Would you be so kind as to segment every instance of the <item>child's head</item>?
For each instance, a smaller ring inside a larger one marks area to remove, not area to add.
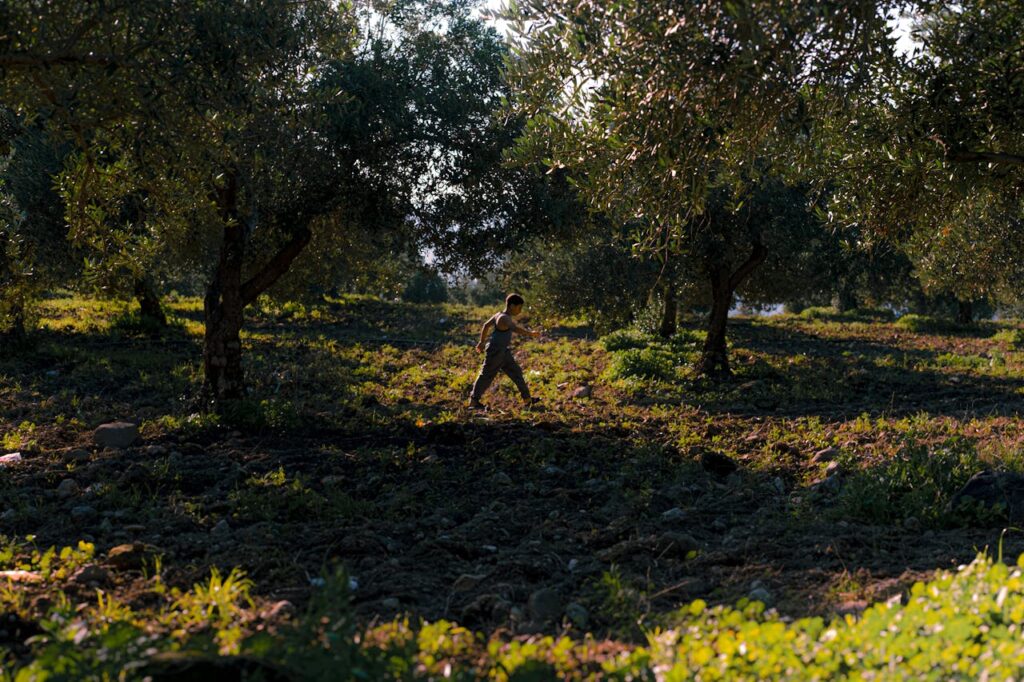
[[[505,300],[505,307],[507,312],[513,315],[516,315],[520,313],[525,302],[523,297],[517,293],[510,293]]]

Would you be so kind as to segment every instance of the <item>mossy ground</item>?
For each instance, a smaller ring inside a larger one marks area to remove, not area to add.
[[[14,613],[25,628],[4,630],[10,661],[26,662],[39,653],[16,634],[51,621],[55,608],[108,613],[111,597],[156,639],[181,642],[209,629],[213,651],[242,652],[241,641],[275,632],[290,612],[272,607],[286,599],[300,610],[322,598],[321,577],[341,569],[353,579],[352,618],[359,631],[402,619],[451,620],[519,651],[531,636],[566,634],[582,643],[572,657],[598,661],[626,653],[698,598],[714,607],[766,594],[781,616],[798,617],[854,613],[999,544],[1005,518],[945,508],[951,496],[972,473],[983,468],[1023,469],[1024,358],[1015,324],[997,322],[940,334],[913,331],[892,323],[807,315],[733,321],[733,378],[713,383],[691,375],[702,334],[695,320],[668,342],[638,335],[603,343],[578,322],[532,320],[552,330],[547,338],[520,343],[519,358],[542,409],[523,411],[509,381],[499,378],[482,415],[464,409],[480,358],[471,348],[480,323],[493,311],[450,305],[410,305],[354,296],[313,306],[265,304],[250,312],[244,341],[251,398],[226,420],[211,415],[200,393],[201,305],[190,298],[169,303],[174,326],[158,339],[120,323],[126,305],[64,296],[47,301],[34,349],[0,357],[0,423],[5,451],[21,450],[23,462],[0,470],[1,571],[23,567],[38,574],[47,547],[73,547],[64,570],[48,569],[40,582],[0,585],[0,612]],[[101,591],[71,578],[78,566],[100,561],[110,547],[132,541],[146,545],[146,564],[129,570],[111,568]],[[93,427],[118,418],[141,423],[142,444],[122,452],[91,445]],[[200,609],[214,567],[225,577],[238,567],[249,581],[221,608]],[[588,614],[585,624],[560,615],[543,622],[528,606],[531,593],[552,588],[562,607],[574,602]],[[732,476],[715,476],[698,463],[708,450],[728,456],[740,466]],[[1024,551],[1024,539],[1010,531],[1001,542],[1008,556]],[[76,481],[78,491],[66,498],[55,491],[66,478]],[[570,397],[581,384],[593,387],[589,398]],[[76,447],[90,451],[85,459],[68,458]],[[96,514],[71,515],[85,505]]]

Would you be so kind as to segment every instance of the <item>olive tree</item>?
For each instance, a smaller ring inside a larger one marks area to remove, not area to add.
[[[955,2],[921,2],[911,17],[915,49],[878,65],[866,87],[847,96],[848,117],[835,117],[825,126],[819,151],[828,161],[822,164],[836,189],[831,209],[838,219],[903,242],[926,291],[954,295],[961,303],[960,318],[970,319],[970,301],[982,298],[1012,302],[1021,295],[1022,192],[1024,167],[1024,120],[1020,104],[1024,90],[1024,55],[1019,46],[1024,29],[1024,3],[1016,1],[959,0]]]
[[[502,52],[497,35],[472,16],[470,3],[395,2],[390,4],[279,0],[183,2],[39,3],[17,0],[0,7],[0,18],[9,29],[0,40],[0,67],[5,70],[0,100],[28,115],[45,110],[47,130],[73,142],[76,150],[60,177],[75,237],[173,251],[206,272],[204,361],[205,381],[219,404],[244,396],[241,332],[245,308],[276,284],[294,266],[318,271],[336,264],[352,234],[413,233],[444,217],[429,208],[442,197],[458,192],[470,148],[491,126],[490,111],[497,106]],[[121,230],[113,219],[129,200],[141,202],[137,220]]]
[[[523,0],[504,11],[515,43],[509,69],[516,92],[516,107],[529,120],[519,152],[522,159],[546,159],[551,167],[566,167],[590,206],[621,222],[640,225],[634,241],[650,249],[704,254],[713,299],[702,368],[707,372],[725,369],[725,318],[736,290],[765,259],[773,245],[762,240],[748,241],[743,255],[713,245],[736,244],[747,220],[739,209],[731,215],[714,210],[709,199],[717,191],[732,195],[737,210],[744,190],[762,174],[800,174],[814,121],[841,105],[842,94],[859,86],[873,62],[892,52],[887,2],[745,0],[726,2]]]

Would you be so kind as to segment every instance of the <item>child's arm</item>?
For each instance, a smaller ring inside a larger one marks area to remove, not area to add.
[[[511,323],[514,331],[518,333],[536,338],[541,335],[541,330],[531,330],[524,326],[519,323],[513,319]]]
[[[479,340],[475,348],[478,352],[482,352],[484,348],[484,344],[487,336],[495,325],[494,316],[485,322],[481,329]]]

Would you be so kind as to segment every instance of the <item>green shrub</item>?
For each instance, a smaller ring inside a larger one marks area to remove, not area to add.
[[[1007,344],[1011,349],[1018,350],[1024,347],[1024,329],[1013,327],[1015,328],[1004,329],[999,331],[992,335],[991,340]]]
[[[166,325],[151,317],[141,315],[138,310],[123,312],[111,319],[108,329],[114,335],[124,337],[159,337],[171,330],[179,331],[184,328],[180,321],[168,321]]]
[[[407,283],[401,295],[403,301],[415,303],[442,303],[447,301],[449,297],[447,284],[439,274],[431,270],[420,269],[413,274]]]
[[[625,329],[615,331],[600,338],[600,342],[606,351],[612,352],[633,349],[646,348],[651,340],[649,336],[633,329]]]
[[[266,428],[277,429],[295,428],[300,424],[301,420],[297,410],[290,401],[274,399],[254,400],[249,398],[230,402],[223,407],[223,422],[240,429],[252,429],[257,430]]]
[[[892,322],[895,317],[894,311],[888,309],[858,308],[840,312],[832,307],[810,307],[802,310],[799,314],[802,319],[812,320],[848,322]]]
[[[734,606],[709,607],[702,599],[690,603],[647,630],[645,644],[625,647],[612,656],[589,640],[546,636],[520,640],[491,639],[447,621],[411,623],[405,618],[361,630],[351,612],[348,577],[341,573],[321,577],[307,609],[292,621],[271,628],[253,627],[254,612],[245,575],[236,571],[224,578],[217,574],[186,592],[171,590],[151,612],[139,612],[100,593],[97,606],[78,610],[67,598],[57,600],[39,624],[44,634],[31,639],[29,655],[17,659],[0,651],[0,682],[40,679],[92,680],[157,678],[167,673],[167,656],[185,680],[189,665],[248,661],[249,666],[267,665],[242,679],[259,679],[273,667],[274,675],[303,680],[519,680],[584,679],[1016,679],[1024,664],[1024,646],[1019,635],[1024,621],[1024,555],[1013,568],[980,554],[971,564],[913,585],[905,599],[874,604],[857,617],[784,619],[759,603],[742,599]],[[217,654],[240,655],[238,659],[218,659]],[[167,592],[157,575],[151,582]]]
[[[654,380],[670,380],[675,378],[675,368],[670,354],[663,350],[656,348],[633,348],[616,352],[608,370],[608,378],[613,379],[621,379],[636,378]]]
[[[831,320],[836,318],[839,314],[837,310],[832,307],[813,306],[804,309],[799,313],[799,317],[808,320]]]
[[[972,475],[985,467],[978,457],[972,442],[959,436],[951,438],[936,447],[912,442],[912,436],[908,436],[908,443],[892,458],[874,468],[858,472],[847,481],[838,496],[834,514],[839,518],[877,524],[888,524],[901,521],[912,517],[927,525],[955,523],[958,519],[946,517],[945,509],[950,500]]]
[[[927,316],[928,315],[908,314],[899,318],[895,323],[900,328],[916,333],[940,333],[960,331],[964,328],[953,321]]]

